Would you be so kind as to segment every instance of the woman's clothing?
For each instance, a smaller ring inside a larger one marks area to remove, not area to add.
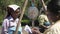
[[[4,19],[2,26],[2,34],[9,34],[11,32],[16,30],[17,22],[18,24],[19,19],[17,18],[14,20],[10,15],[8,18]],[[19,29],[21,29],[20,33],[22,30],[21,23]]]
[[[60,34],[60,21],[56,22],[54,25],[50,26],[52,27],[50,28],[43,33],[46,34]]]

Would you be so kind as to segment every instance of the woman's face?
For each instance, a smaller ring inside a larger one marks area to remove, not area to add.
[[[49,11],[46,12],[46,13],[48,17],[48,19],[52,22],[56,22],[58,20],[58,16],[54,14],[56,14],[57,13],[53,13]]]
[[[60,12],[59,14],[60,10],[60,0],[52,0],[48,3],[47,7],[47,11],[48,9],[47,13],[46,13],[50,21],[55,22],[59,20],[60,20]]]
[[[20,14],[20,10],[15,10],[17,11],[12,11],[11,14],[14,19],[18,18],[19,14]]]

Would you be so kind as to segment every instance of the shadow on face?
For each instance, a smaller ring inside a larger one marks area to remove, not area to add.
[[[18,18],[18,17],[20,14],[20,9],[15,10],[17,11],[13,11],[12,10],[11,15],[13,18]]]

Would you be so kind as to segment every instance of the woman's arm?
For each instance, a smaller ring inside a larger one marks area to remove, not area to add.
[[[8,34],[8,29],[7,22],[8,21],[4,20],[2,26],[3,28],[3,32],[6,34]]]

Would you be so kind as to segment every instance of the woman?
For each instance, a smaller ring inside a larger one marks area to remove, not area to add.
[[[50,22],[54,23],[56,23],[49,28],[49,29],[44,32],[44,34],[60,34],[60,0],[52,0],[48,3],[47,8],[48,11],[46,13],[50,21]]]
[[[7,13],[8,13],[2,24],[2,33],[0,34],[13,34],[13,33],[16,29],[17,24],[19,20],[19,16],[21,11],[20,12],[20,7],[17,5],[8,5],[7,9]],[[18,34],[21,34],[22,28],[21,27],[21,23],[20,26],[18,30]]]

